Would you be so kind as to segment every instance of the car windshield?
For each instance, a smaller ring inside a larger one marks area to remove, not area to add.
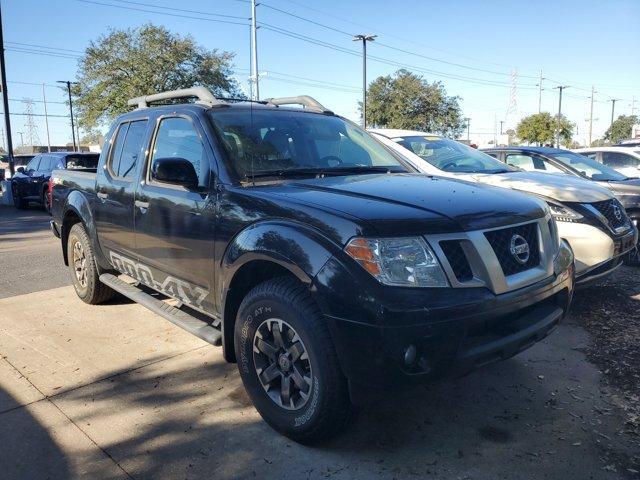
[[[576,153],[565,152],[561,154],[553,154],[552,157],[567,166],[575,170],[583,176],[590,179],[598,181],[622,181],[628,178],[624,175],[611,168],[604,165],[585,155],[581,155]]]
[[[233,166],[240,177],[321,173],[329,171],[333,174],[350,173],[372,173],[384,171],[405,172],[409,170],[392,153],[357,126],[336,116],[313,114],[296,110],[230,108],[210,111],[210,117]]]
[[[398,143],[440,170],[449,172],[468,173],[505,173],[519,170],[505,164],[482,152],[453,140],[420,136],[413,136],[396,139]]]

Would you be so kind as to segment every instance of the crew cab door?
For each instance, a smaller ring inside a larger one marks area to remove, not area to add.
[[[147,146],[146,142],[148,122],[146,118],[132,120],[128,119],[119,124],[115,129],[108,142],[108,149],[105,153],[104,168],[98,168],[96,180],[96,196],[94,208],[94,217],[98,239],[104,254],[113,261],[113,253],[121,253],[132,259],[135,258],[134,211],[134,194],[137,183],[138,173],[138,167],[142,164],[145,157]]]
[[[137,252],[140,266],[142,281],[192,307],[211,312],[214,272],[215,196],[210,194],[209,186],[212,181],[212,153],[197,116],[172,114],[159,117],[156,124],[149,156],[135,199],[135,221]],[[192,165],[197,177],[197,185],[189,188],[159,178],[155,167],[167,160],[182,159]]]

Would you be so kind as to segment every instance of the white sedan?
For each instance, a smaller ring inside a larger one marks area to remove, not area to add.
[[[573,150],[575,152],[589,157],[619,172],[628,177],[633,178],[640,177],[640,147],[620,146],[607,146],[603,147],[597,147],[585,148]]]

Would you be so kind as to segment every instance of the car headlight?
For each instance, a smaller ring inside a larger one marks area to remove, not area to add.
[[[417,237],[413,238],[352,238],[343,250],[380,282],[386,285],[414,287],[447,287],[448,283],[445,275],[434,253],[422,238]]]
[[[581,214],[565,206],[555,203],[547,202],[549,206],[552,215],[556,221],[563,222],[578,222],[584,217]]]

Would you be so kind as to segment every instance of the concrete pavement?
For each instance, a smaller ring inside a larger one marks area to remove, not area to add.
[[[121,298],[99,307],[82,304],[71,287],[43,288],[36,277],[28,288],[32,292],[0,300],[0,479],[124,478],[147,479],[199,478],[218,479],[286,478],[383,479],[426,478],[467,479],[534,478],[593,479],[636,478],[632,472],[619,471],[611,454],[627,450],[621,431],[622,419],[617,410],[601,392],[600,374],[582,353],[590,338],[569,320],[550,337],[514,359],[494,365],[459,380],[402,391],[389,391],[381,402],[363,411],[347,433],[325,446],[312,448],[300,446],[275,433],[261,420],[245,394],[235,366],[224,363],[220,349],[204,343],[144,309]],[[0,278],[13,273],[7,270],[0,262]],[[0,255],[7,256],[0,241]],[[58,245],[51,236],[51,249]]]

